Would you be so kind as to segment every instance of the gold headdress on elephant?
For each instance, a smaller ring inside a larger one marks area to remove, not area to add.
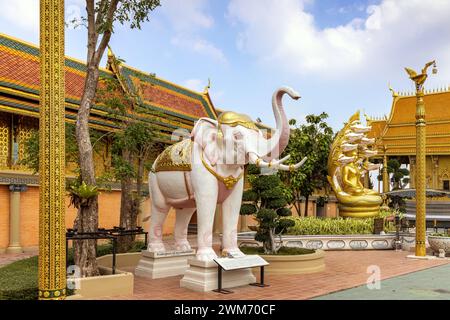
[[[223,134],[221,126],[224,125],[228,125],[234,127],[240,125],[249,129],[258,131],[258,128],[249,116],[231,111],[228,111],[221,113],[219,117],[218,118],[218,139],[222,139],[223,138]]]

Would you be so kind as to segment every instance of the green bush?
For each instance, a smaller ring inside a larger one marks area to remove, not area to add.
[[[34,257],[14,262],[1,268],[0,269],[0,300],[36,300],[38,297],[38,257]]]
[[[359,219],[328,218],[304,217],[306,218],[291,217],[295,224],[287,230],[287,234],[292,235],[335,235],[358,234],[373,234],[373,218]]]
[[[245,191],[242,198],[243,202],[240,211],[240,215],[247,215],[254,214],[258,224],[255,240],[263,243],[264,252],[274,254],[280,249],[275,246],[275,237],[278,237],[286,231],[290,227],[294,225],[294,222],[285,218],[292,214],[290,210],[284,207],[289,203],[286,199],[286,189],[280,179],[277,175],[259,175],[260,171],[253,168],[249,171],[248,179],[252,188]]]
[[[282,247],[278,250],[277,255],[294,255],[311,254],[315,252],[316,251],[312,249],[300,248],[286,247]],[[262,255],[266,254],[263,247],[251,247],[245,246],[240,248],[243,253],[251,255],[253,254]]]

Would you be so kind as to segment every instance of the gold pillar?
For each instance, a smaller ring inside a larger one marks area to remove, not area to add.
[[[426,237],[426,132],[425,111],[423,99],[423,91],[418,91],[416,95],[417,97],[416,122],[416,243],[415,252],[416,256],[426,256],[426,247],[425,243]]]
[[[415,188],[416,184],[415,180],[416,176],[416,172],[415,157],[411,156],[410,155],[409,161],[410,159],[410,188]]]
[[[65,118],[64,53],[64,0],[40,0],[40,120],[39,124],[40,144],[40,157],[39,176],[40,190],[39,213],[39,299],[63,299],[66,294],[65,224],[65,139],[64,122]]]
[[[420,74],[409,68],[404,68],[412,81],[414,81],[416,88],[416,96],[417,100],[416,105],[416,185],[416,237],[415,256],[426,256],[426,132],[425,107],[423,98],[424,94],[423,86],[427,78],[427,69],[432,65],[436,66],[435,61],[432,61],[427,63]],[[436,73],[436,69],[434,68],[432,73]]]
[[[6,248],[6,253],[22,253],[23,251],[21,246],[20,235],[20,200],[21,192],[26,191],[26,186],[22,185],[9,185],[10,195],[10,224],[9,245],[7,249]]]
[[[389,176],[387,168],[387,157],[386,153],[387,149],[385,148],[384,147],[383,165],[383,193],[386,193],[390,191],[390,185]]]

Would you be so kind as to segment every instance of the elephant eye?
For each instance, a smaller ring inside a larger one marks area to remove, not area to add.
[[[238,131],[239,132],[235,132],[233,135],[235,140],[239,140],[243,139],[243,137],[242,133]]]

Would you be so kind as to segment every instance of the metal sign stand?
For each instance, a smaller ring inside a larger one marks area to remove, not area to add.
[[[223,289],[222,286],[222,272],[225,271],[219,263],[218,266],[218,288],[212,291],[224,294],[229,294],[234,292],[232,291],[227,289]],[[264,266],[260,266],[260,282],[252,283],[249,285],[260,287],[267,287],[270,285],[265,284],[264,281]],[[240,268],[238,269],[243,269],[247,267],[242,267],[244,268]],[[232,269],[235,270],[239,270],[237,269]]]

